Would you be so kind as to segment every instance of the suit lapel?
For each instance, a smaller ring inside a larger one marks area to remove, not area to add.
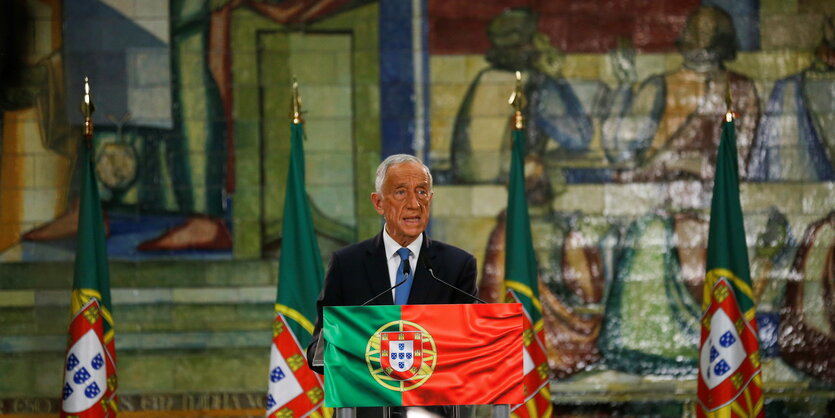
[[[373,297],[391,286],[387,263],[387,256],[385,253],[385,248],[382,237],[382,232],[376,236],[371,247],[366,250],[365,259],[363,263],[366,271],[366,276],[372,292]],[[381,296],[371,304],[380,305],[393,305],[393,298],[390,291],[389,293]]]
[[[434,266],[435,257],[437,256],[435,246],[431,245],[431,241],[428,236],[424,232],[424,238],[423,243],[416,266],[412,266],[415,273],[414,281],[409,295],[408,304],[417,304],[429,302],[430,297],[430,291],[433,287],[434,281],[430,276],[425,263],[426,257],[430,261],[430,265]]]

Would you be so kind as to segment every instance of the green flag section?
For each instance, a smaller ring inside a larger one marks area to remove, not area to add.
[[[522,305],[510,304],[358,306],[324,308],[323,323],[325,345],[325,407],[505,404],[518,404],[524,402],[523,383],[523,322]]]
[[[529,213],[525,190],[524,165],[524,130],[512,130],[512,150],[508,189],[508,199],[506,217],[505,270],[505,286],[514,290],[528,313],[534,326],[534,330],[538,333],[543,330],[542,311],[538,291],[538,266],[533,247]]]
[[[92,151],[89,146],[82,146],[79,158],[82,170],[82,178],[73,287],[71,303],[72,315],[69,327],[69,337],[65,360],[62,392],[61,417],[73,416],[86,417],[114,417],[117,412],[117,385],[114,323],[112,319],[108,262],[103,217],[91,155]]]
[[[698,417],[751,417],[764,416],[761,371],[757,328],[742,213],[739,196],[739,189],[736,142],[733,121],[726,121],[723,125],[718,154],[711,209],[707,254],[706,277],[704,285],[702,325],[700,344],[698,390],[699,405],[696,409]]]
[[[290,320],[288,324],[302,346],[307,346],[313,332],[315,319],[317,315],[315,301],[322,287],[324,272],[305,187],[305,170],[303,140],[304,135],[303,124],[291,124],[291,151],[287,179],[279,265],[279,273],[276,304],[276,310]]]

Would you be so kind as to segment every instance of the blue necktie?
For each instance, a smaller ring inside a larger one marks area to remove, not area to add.
[[[407,281],[395,289],[395,305],[406,305],[408,300],[413,281],[413,275],[409,263],[410,250],[407,248],[400,248],[397,252],[401,259],[401,263],[397,270],[396,274],[395,283],[399,283],[405,279]]]

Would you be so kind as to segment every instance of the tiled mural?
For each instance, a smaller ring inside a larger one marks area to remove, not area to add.
[[[532,0],[295,1],[225,0],[26,0],[30,28],[21,88],[3,90],[0,167],[0,335],[1,363],[23,386],[0,382],[0,399],[57,394],[46,366],[62,361],[62,345],[50,351],[32,348],[62,340],[66,325],[45,320],[64,315],[69,285],[60,263],[72,260],[77,204],[75,149],[79,145],[81,80],[89,75],[96,105],[95,163],[107,221],[109,255],[114,263],[114,309],[124,395],[140,410],[146,393],[257,393],[264,388],[289,143],[290,84],[299,80],[305,113],[307,186],[323,254],[378,232],[381,223],[368,201],[374,169],[384,155],[405,151],[424,157],[434,170],[435,190],[431,235],[474,253],[479,261],[481,295],[498,301],[503,277],[505,184],[510,157],[509,95],[520,70],[526,98],[526,184],[541,278],[540,288],[555,401],[565,412],[686,414],[695,397],[698,338],[709,206],[719,126],[730,99],[737,118],[742,199],[760,331],[767,411],[823,415],[835,405],[835,193],[835,8],[825,0],[606,1]],[[149,375],[142,364],[171,372]]]

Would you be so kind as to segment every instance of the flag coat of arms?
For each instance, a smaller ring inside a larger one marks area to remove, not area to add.
[[[320,377],[309,368],[300,345],[282,315],[278,313],[273,328],[273,342],[271,346],[270,367],[267,401],[267,417],[321,417],[325,414],[322,409],[324,394]]]
[[[524,401],[523,384],[522,309],[520,303],[508,304],[438,305],[398,305],[325,307],[323,318],[325,369],[325,406],[330,407],[507,404],[519,404]]]
[[[115,417],[117,412],[117,390],[115,336],[111,307],[109,275],[103,218],[91,157],[91,148],[83,145],[78,158],[82,165],[82,187],[80,201],[78,231],[71,305],[72,315],[69,331],[68,347],[66,353],[61,399],[61,417]]]
[[[723,125],[718,154],[711,209],[707,255],[707,272],[704,285],[702,327],[700,343],[698,389],[699,404],[696,412],[699,417],[764,417],[760,358],[755,309],[750,277],[744,227],[739,196],[738,170],[734,126],[731,115]]]

